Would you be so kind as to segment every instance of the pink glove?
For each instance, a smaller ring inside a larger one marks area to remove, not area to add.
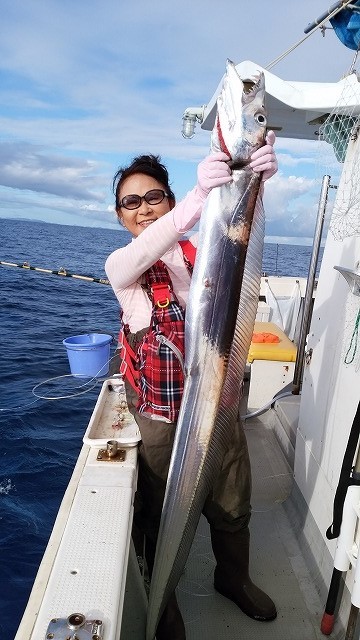
[[[218,152],[208,156],[198,164],[197,176],[198,180],[197,185],[200,196],[205,199],[213,188],[232,181],[231,170],[227,163],[229,161],[229,157],[224,152]]]
[[[263,172],[262,177],[262,181],[265,181],[274,175],[278,169],[277,159],[273,147],[275,140],[275,134],[273,131],[269,131],[266,137],[266,144],[262,147],[252,154],[250,166],[255,172]]]

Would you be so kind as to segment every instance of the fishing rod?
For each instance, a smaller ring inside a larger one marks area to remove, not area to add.
[[[98,277],[81,274],[76,274],[69,271],[62,267],[57,270],[48,269],[40,267],[30,265],[30,262],[16,263],[4,261],[0,261],[0,265],[10,267],[16,267],[28,270],[60,276],[65,277],[69,277],[86,281],[93,282],[105,285],[110,285],[109,279],[103,278],[98,278]]]
[[[359,446],[360,430],[360,402],[359,402],[350,432],[340,474],[338,486],[334,497],[333,516],[333,522],[325,533],[328,539],[338,538],[334,560],[334,566],[324,612],[321,622],[321,632],[325,635],[330,635],[334,627],[336,607],[340,590],[343,572],[347,572],[350,566],[350,555],[354,540],[354,536],[358,519],[357,508],[359,502],[360,480],[360,450]],[[353,640],[360,604],[360,586],[357,578],[360,567],[360,560],[358,565],[354,556],[352,563],[356,564],[354,583],[351,596],[351,604],[345,640]],[[353,467],[354,457],[355,462]]]

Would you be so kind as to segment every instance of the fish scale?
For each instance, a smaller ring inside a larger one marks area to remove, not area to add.
[[[146,639],[153,640],[161,614],[183,571],[205,501],[220,469],[233,427],[237,421],[242,381],[255,318],[260,284],[264,227],[264,217],[258,196],[261,178],[248,167],[251,154],[265,143],[266,117],[264,106],[265,87],[263,74],[259,74],[251,91],[246,91],[233,63],[228,60],[222,90],[217,101],[218,114],[211,141],[211,152],[217,151],[225,144],[235,168],[232,182],[212,190],[207,200],[201,217],[197,255],[189,295],[185,326],[185,384],[169,471],[150,590]]]

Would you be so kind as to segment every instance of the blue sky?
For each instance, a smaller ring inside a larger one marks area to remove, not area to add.
[[[197,126],[195,137],[186,141],[181,135],[182,114],[187,107],[208,103],[223,75],[227,57],[237,63],[249,59],[264,67],[304,36],[304,27],[328,9],[327,0],[275,0],[226,0],[222,2],[207,0],[173,2],[140,0],[2,0],[0,35],[0,216],[33,219],[59,223],[116,228],[111,185],[115,170],[140,152],[159,153],[169,169],[175,194],[179,200],[195,184],[197,163],[209,152],[210,133]],[[298,237],[300,242],[312,235],[318,203],[319,183],[324,155],[321,143],[277,138],[276,146],[280,171],[266,186],[267,236],[277,240]],[[324,38],[319,31],[270,71],[285,80],[336,82],[348,71],[354,54],[342,44],[329,29]],[[340,172],[329,156],[334,177]]]

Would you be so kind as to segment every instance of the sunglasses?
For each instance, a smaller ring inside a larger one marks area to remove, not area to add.
[[[165,191],[158,189],[154,189],[145,193],[143,197],[136,194],[131,194],[126,196],[119,202],[119,206],[131,210],[139,208],[144,200],[150,205],[156,205],[161,203],[165,197],[170,197]]]

